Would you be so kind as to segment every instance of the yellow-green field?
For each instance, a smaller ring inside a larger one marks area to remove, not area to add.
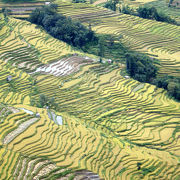
[[[180,140],[179,124],[180,114],[180,103],[169,97],[167,91],[146,83],[141,83],[130,78],[125,78],[120,74],[125,65],[115,64],[101,64],[97,62],[97,57],[79,51],[63,42],[53,38],[44,31],[26,21],[11,18],[7,19],[0,13],[0,119],[0,148],[0,179],[24,180],[45,179],[81,179],[88,176],[93,179],[120,180],[149,180],[153,179],[176,180],[180,179],[180,166],[179,162],[180,152],[179,148]],[[81,21],[86,25],[92,22],[92,27],[97,33],[112,34],[118,36],[123,35],[122,40],[130,48],[150,54],[160,59],[160,74],[164,72],[178,76],[180,71],[179,47],[180,37],[180,27],[122,14],[116,14],[103,8],[88,4],[61,4],[57,7],[59,12]],[[38,108],[34,102],[38,102],[40,94],[44,94],[49,99],[54,98],[57,105],[55,110],[48,107]],[[12,76],[12,80],[8,83],[7,76]],[[61,117],[62,125],[58,122],[57,117]],[[56,119],[51,115],[55,114]]]

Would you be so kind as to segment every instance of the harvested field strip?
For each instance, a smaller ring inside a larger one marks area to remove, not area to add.
[[[1,153],[3,153],[2,149],[3,150],[4,150],[4,156],[1,156],[1,162],[4,162],[1,167],[0,170],[1,173],[0,174],[1,179],[12,179],[12,177],[16,179],[31,179],[40,177],[49,173],[53,173],[53,172],[55,169],[62,170],[64,169],[64,171],[68,169],[65,167],[57,168],[57,166],[49,160],[47,160],[39,158],[32,158],[26,157],[23,155],[19,153],[16,153],[10,150],[5,149],[6,148],[1,148]],[[74,171],[70,171],[71,174]],[[5,160],[8,160],[6,163]],[[64,176],[62,173],[62,177]],[[56,172],[57,174],[59,173],[57,172]]]
[[[18,128],[13,131],[4,138],[4,142],[2,143],[7,144],[10,142],[15,138],[17,137],[15,136],[17,136],[28,128],[28,126],[29,126],[35,122],[36,120],[37,122],[37,118],[33,118],[25,122],[20,125],[19,126]]]
[[[84,64],[92,63],[93,61],[90,59],[88,60],[83,57],[74,56],[74,57],[72,56],[66,59],[66,58],[61,59],[61,60],[51,64],[46,65],[37,69],[35,72],[36,74],[36,72],[40,72],[54,75],[55,76],[61,76],[68,75],[79,70],[80,66]]]

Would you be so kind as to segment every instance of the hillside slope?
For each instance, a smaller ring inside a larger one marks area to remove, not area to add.
[[[93,172],[90,178],[95,179],[103,178],[109,180],[118,179],[179,179],[180,172],[179,161],[179,128],[180,104],[169,97],[166,91],[146,83],[141,83],[132,79],[123,77],[120,71],[125,67],[118,64],[98,64],[95,56],[83,53],[60,41],[51,37],[42,30],[28,22],[11,18],[6,19],[1,14],[0,25],[0,44],[0,71],[1,75],[0,84],[0,109],[1,121],[0,125],[1,153],[0,179],[25,179],[23,180],[69,178],[74,179],[78,176],[79,170],[87,170],[80,173],[87,177],[89,172]],[[145,28],[145,23],[151,21],[143,21],[142,24],[138,24],[139,19],[129,19],[132,17],[111,13],[104,18],[104,8],[101,13],[91,5],[78,5],[65,5],[58,8],[63,12],[81,20],[87,25],[90,19],[96,32],[117,33],[123,32],[123,39],[125,43],[129,41],[132,48],[143,50],[149,47],[149,51],[154,55],[159,52],[159,58],[167,54],[170,59],[167,70],[169,73],[178,74],[179,68],[177,55],[179,48],[178,30],[174,30],[175,26],[167,25],[173,33],[169,35],[168,43],[157,41],[155,45],[151,44],[149,39],[143,40],[144,36],[140,36],[140,27]],[[161,31],[149,31],[151,39],[157,37],[158,32],[160,37],[164,38]],[[132,22],[137,23],[137,37],[133,37]],[[166,71],[165,61],[161,59],[162,69]],[[42,94],[48,99],[43,105],[42,101]],[[174,43],[171,48],[168,44],[171,39]],[[86,14],[82,16],[83,6]],[[6,80],[10,75],[12,80]],[[54,104],[50,103],[54,98]],[[123,20],[117,19],[122,16]],[[156,22],[152,29],[156,27]],[[157,24],[163,26],[167,24]],[[142,34],[146,33],[147,29]]]
[[[103,34],[110,34],[115,35],[120,38],[123,43],[131,49],[150,54],[153,57],[160,59],[161,63],[160,73],[169,73],[170,75],[179,76],[180,68],[180,46],[179,48],[180,40],[180,26],[172,25],[151,20],[139,18],[139,17],[122,14],[115,13],[107,9],[100,7],[96,7],[92,5],[88,4],[79,4],[75,3],[73,4],[59,4],[58,11],[63,14],[71,17],[82,22],[86,25],[91,24],[93,30],[98,33]]]

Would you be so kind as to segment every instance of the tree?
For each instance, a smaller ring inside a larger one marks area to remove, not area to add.
[[[6,8],[2,8],[2,14],[3,12],[5,19],[9,14],[10,16],[11,10]]]
[[[110,9],[114,11],[116,11],[116,7],[119,2],[119,0],[109,0],[111,1],[107,1],[104,7]]]
[[[113,0],[113,10],[116,11],[117,4],[119,3],[119,0]]]
[[[105,50],[104,41],[102,40],[100,40],[99,45],[99,51],[98,55],[101,57],[104,57]]]
[[[175,98],[180,101],[180,84],[179,84],[175,86],[175,90],[174,93],[175,91],[174,96]]]
[[[131,9],[128,5],[124,5],[126,6],[123,6],[121,11],[119,11],[125,14],[129,14],[134,15],[134,13],[133,9]]]
[[[170,81],[167,88],[170,95],[171,95],[177,99],[180,100],[180,84],[174,81]]]
[[[113,5],[112,1],[110,1],[106,2],[107,3],[103,6],[106,8],[113,10]]]
[[[108,45],[111,49],[112,48],[114,44],[115,38],[114,36],[110,36],[107,38],[108,44]]]
[[[45,106],[46,105],[47,105],[48,100],[46,96],[43,94],[41,94],[39,98],[39,104],[41,108]]]
[[[102,63],[103,62],[101,57],[100,56],[99,63]]]
[[[158,78],[154,80],[154,84],[160,88],[168,89],[167,88],[169,80],[169,77],[168,76],[164,76],[162,77],[158,77]]]
[[[43,94],[42,93],[39,97],[39,101],[37,105],[37,106],[41,108],[47,106],[53,108],[51,107],[56,108],[57,108],[57,103],[55,103],[55,98],[52,98],[50,99]],[[36,104],[34,103],[36,102],[32,101],[33,104]]]

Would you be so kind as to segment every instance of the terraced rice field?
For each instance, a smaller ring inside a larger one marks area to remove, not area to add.
[[[112,34],[118,36],[116,37],[121,37],[121,40],[125,45],[134,50],[141,51],[156,57],[156,58],[160,59],[161,63],[161,67],[160,72],[162,73],[166,72],[172,75],[179,76],[180,69],[179,71],[180,61],[179,57],[180,55],[180,46],[179,48],[180,40],[180,26],[172,25],[151,20],[143,19],[138,17],[122,14],[115,13],[112,11],[105,9],[101,7],[96,7],[92,5],[82,4],[59,4],[59,12],[78,20],[82,22],[87,26],[91,22],[92,29],[98,33],[103,34]]]
[[[10,13],[13,17],[23,19],[29,17],[29,15],[33,10],[37,8],[42,8],[40,7],[44,6],[46,1],[44,0],[40,0],[36,1],[36,0],[31,2],[30,0],[30,2],[26,2],[22,3],[23,2],[19,2],[11,3],[13,2],[7,3],[5,3],[1,0],[0,1],[0,10],[2,10],[4,8],[9,9],[11,12]]]
[[[79,52],[75,50],[70,46],[65,43],[54,38],[47,34],[42,30],[33,25],[28,22],[11,18],[10,17],[8,23],[3,20],[3,15],[2,18],[0,22],[1,27],[2,27],[1,31],[0,42],[1,43],[0,50],[0,58],[7,63],[9,63],[14,66],[16,66],[21,69],[25,69],[27,71],[32,71],[39,67],[40,67],[49,62],[55,61],[59,60],[65,56],[71,56],[75,54],[86,57],[87,56],[85,53]],[[91,58],[95,58],[95,56],[90,55]]]
[[[45,65],[42,67],[37,68],[35,72],[32,73],[36,73],[38,72],[50,74],[56,76],[63,76],[68,75],[74,72],[79,71],[80,67],[85,64],[91,63],[94,61],[88,57],[70,56],[72,57],[62,59],[53,63],[46,65]]]
[[[180,116],[180,104],[168,96],[166,91],[149,84],[125,78],[120,74],[123,67],[117,64],[103,64],[97,63],[96,57],[75,50],[70,46],[49,36],[43,31],[28,22],[11,18],[7,21],[0,15],[0,88],[0,155],[0,179],[15,179],[19,180],[50,179],[104,179],[111,180],[148,179],[178,180],[180,176],[179,158],[180,154],[179,146],[180,142],[179,122]],[[95,30],[100,33],[114,33],[118,36],[123,33],[123,41],[132,48],[149,52],[153,55],[160,54],[162,65],[161,71],[178,74],[179,70],[178,62],[179,45],[179,29],[172,25],[143,20],[125,15],[117,14],[102,8],[96,9],[92,6],[83,4],[73,5],[67,4],[59,7],[62,12],[82,21],[87,24],[91,21]],[[58,108],[52,110],[47,107],[39,108],[32,104],[32,100],[38,103],[40,94],[44,94],[49,99],[54,98]],[[61,124],[56,123],[51,117],[52,113],[63,118]],[[7,83],[7,76],[12,75],[12,80]],[[168,37],[167,42],[163,41],[164,36]],[[148,33],[150,38],[143,39]],[[173,41],[172,47],[167,43]],[[137,31],[137,37],[132,36]],[[166,28],[170,28],[165,31],[162,31]],[[161,58],[166,55],[166,59]]]
[[[1,87],[0,92],[0,100],[1,102],[14,104],[15,103],[21,103],[28,104],[30,99],[29,98],[30,92],[32,91],[33,85],[32,87],[32,82],[29,75],[20,70],[9,66],[1,60],[0,61],[0,83]],[[12,81],[11,82],[7,82],[7,77],[10,76],[12,77]]]
[[[11,114],[4,119],[1,125],[1,132],[2,146],[13,152],[19,152],[15,154],[2,149],[4,159],[15,159],[12,161],[3,160],[1,178],[8,177],[15,173],[19,178],[25,175],[30,179],[40,175],[41,169],[45,168],[48,164],[52,164],[53,168],[61,167],[64,169],[87,169],[96,173],[101,177],[107,179],[128,179],[132,178],[139,179],[148,179],[155,178],[174,179],[179,177],[179,170],[178,161],[179,151],[178,147],[179,141],[178,123],[180,112],[179,113],[180,104],[168,98],[166,92],[162,92],[162,89],[157,89],[153,86],[148,84],[141,84],[136,81],[123,78],[119,73],[121,68],[115,67],[99,67],[99,63],[85,66],[71,78],[59,77],[58,80],[64,79],[62,87],[60,87],[55,77],[51,75],[37,75],[38,85],[41,92],[49,97],[55,97],[58,107],[58,111],[63,119],[63,125],[56,125],[48,116],[47,109],[37,108],[23,104],[14,106],[17,109],[24,108],[35,113],[40,113],[39,118],[21,111]],[[25,166],[25,169],[19,168]]]
[[[145,3],[145,5],[152,6],[156,7],[159,11],[161,11],[166,14],[170,16],[174,19],[179,23],[180,23],[180,11],[179,9],[180,7],[176,5],[176,2],[178,1],[174,0],[173,3],[172,7],[168,7],[168,5],[167,1],[163,0],[160,0],[156,1],[158,0],[150,2]],[[177,6],[178,7],[173,7],[173,5]]]
[[[1,42],[1,59],[6,59],[6,61],[11,61],[11,57],[17,56],[16,62],[20,67],[27,68],[31,70],[35,69],[38,66],[42,65],[42,63],[45,63],[59,59],[63,56],[68,54],[72,54],[76,52],[71,48],[71,47],[64,43],[57,40],[46,34],[42,31],[26,21],[22,21],[15,19],[11,18],[8,23],[5,23],[2,19]]]
[[[171,6],[172,7],[168,7],[169,1],[163,0],[137,0],[133,1],[129,0],[124,0],[124,4],[126,4],[135,9],[136,9],[140,6],[144,6],[155,7],[159,12],[163,12],[165,14],[169,16],[173,19],[175,19],[178,23],[179,25],[180,23],[180,12],[179,8],[180,8],[178,5],[177,7],[177,1],[175,0],[173,0],[173,2]]]

